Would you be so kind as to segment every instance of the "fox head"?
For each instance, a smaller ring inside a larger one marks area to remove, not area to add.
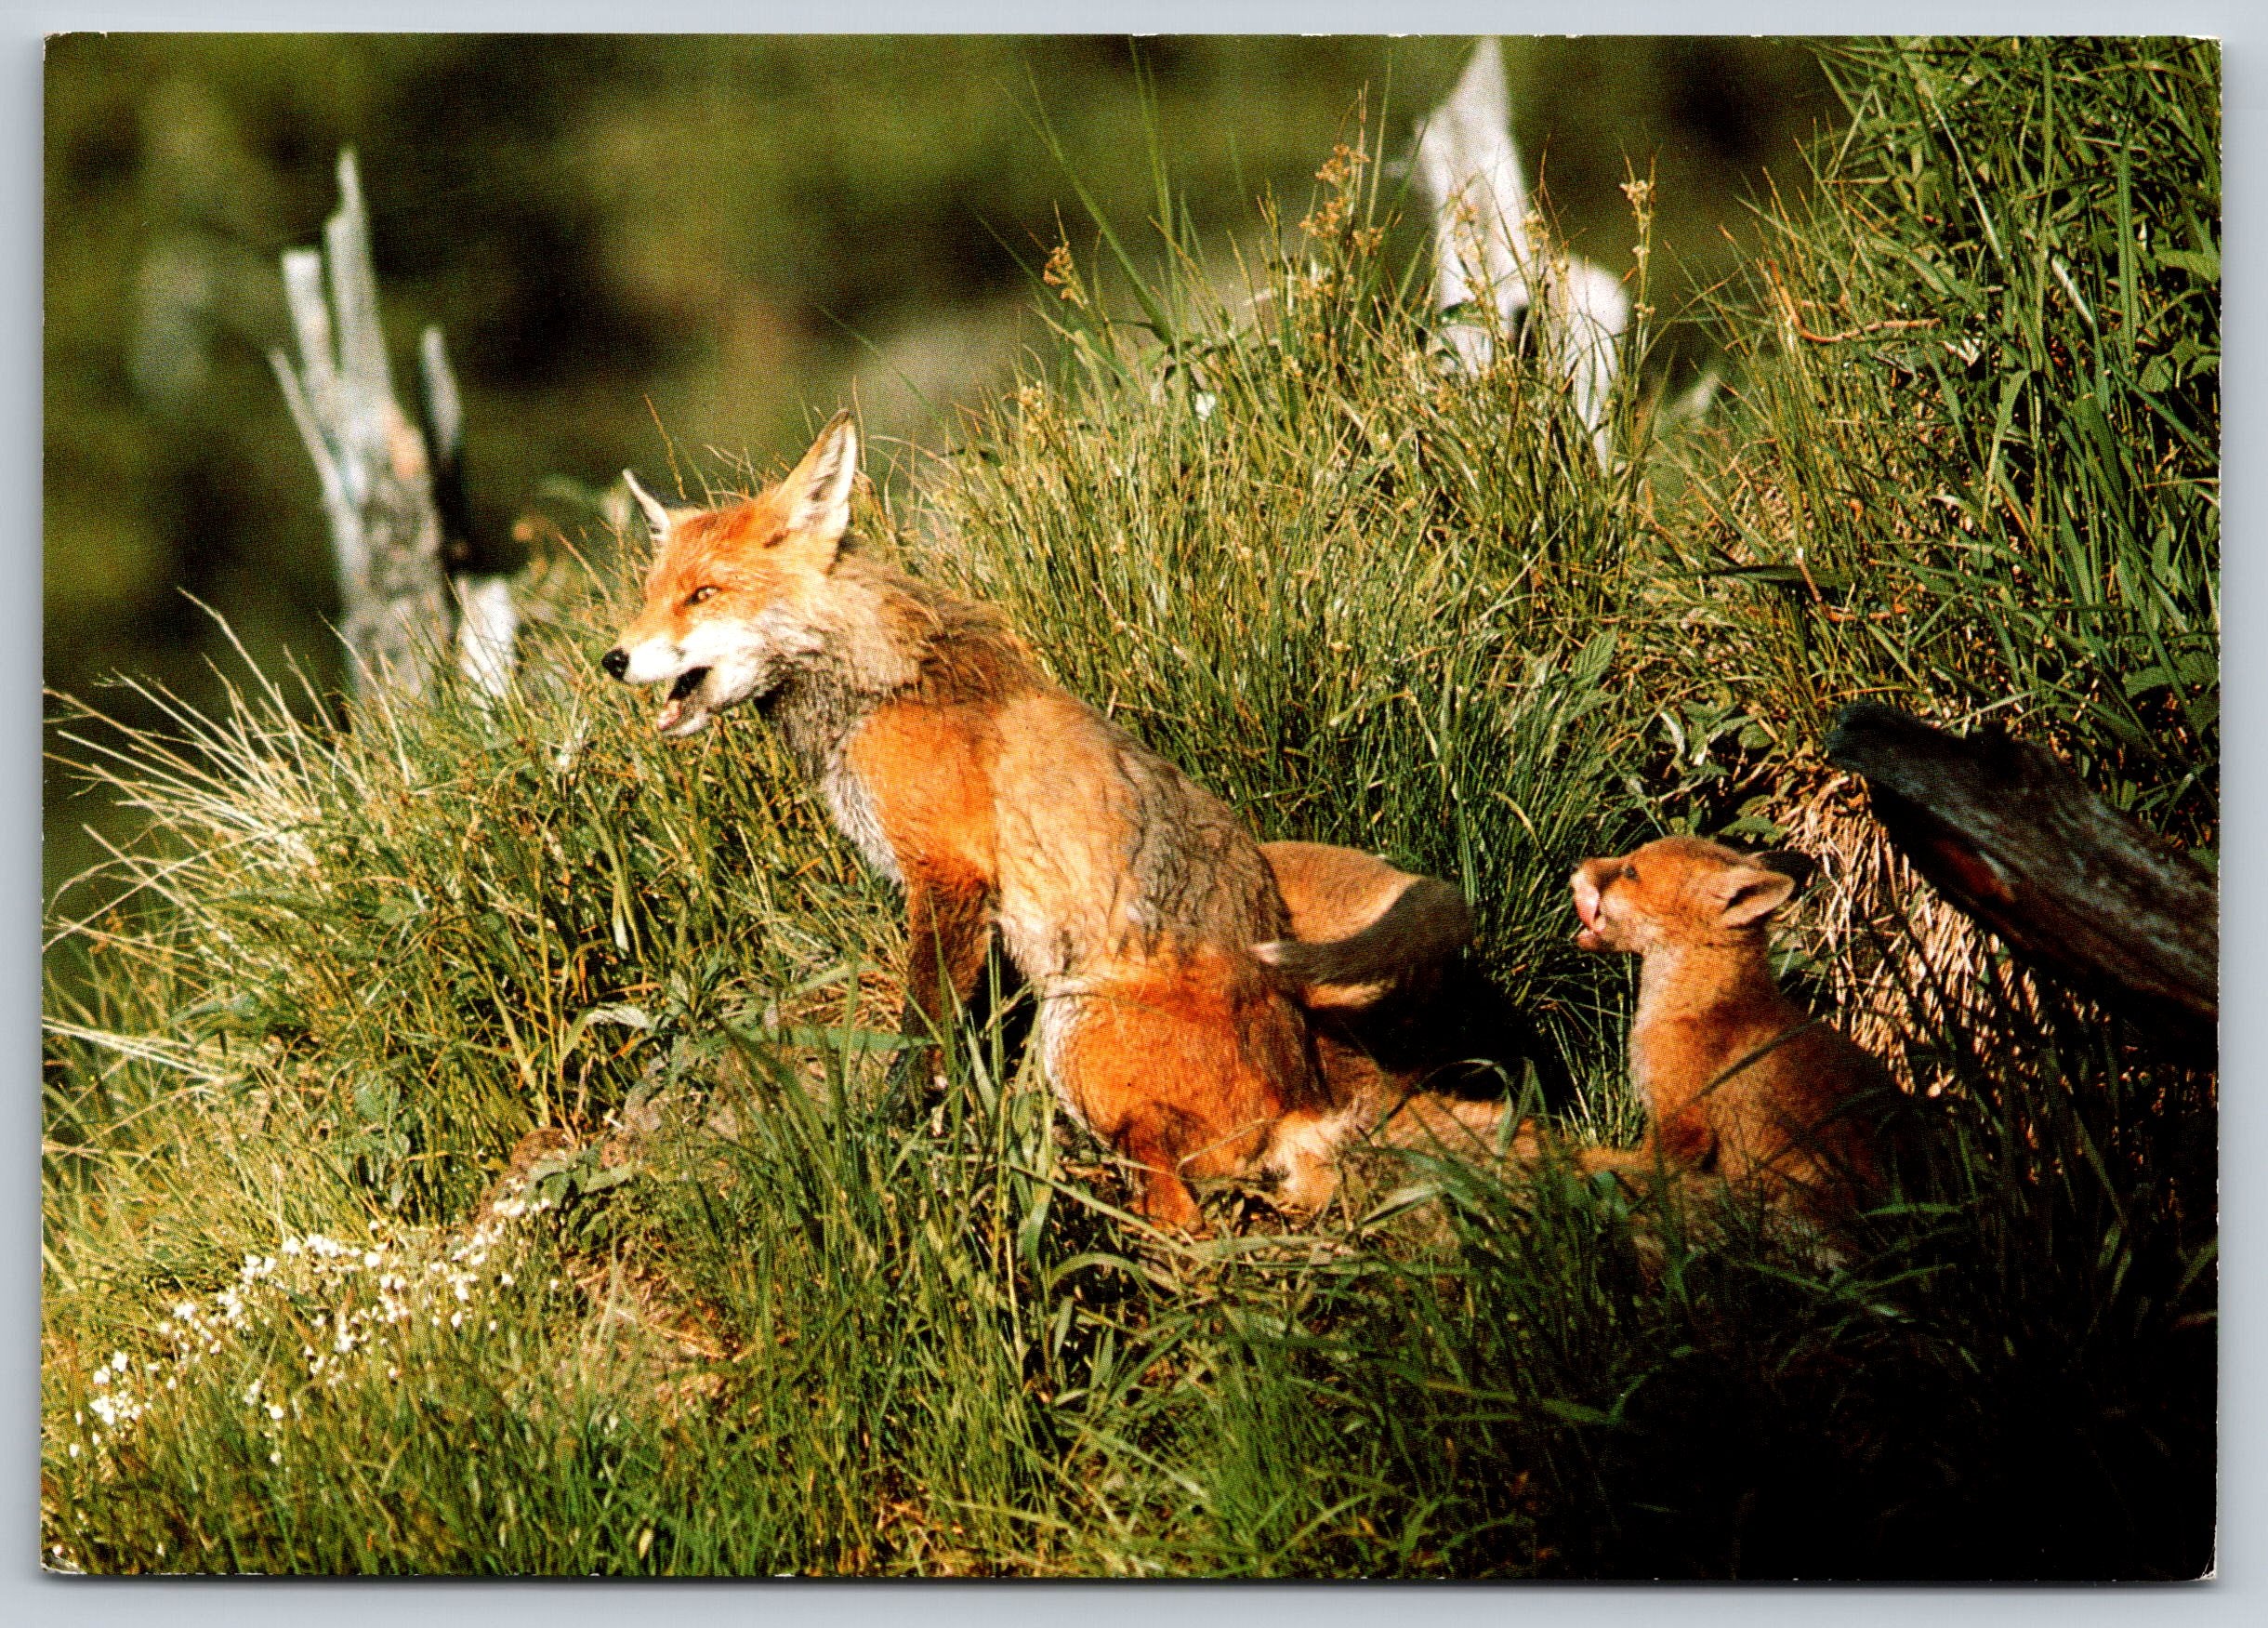
[[[684,738],[705,728],[713,715],[773,691],[798,662],[819,652],[823,635],[813,620],[847,529],[850,496],[858,463],[858,434],[847,410],[833,418],[792,472],[760,495],[711,510],[667,509],[625,471],[653,533],[656,551],[645,582],[642,609],[600,662],[606,673],[628,684],[669,686],[654,727],[666,737]]]
[[[1583,860],[1571,878],[1576,910],[1581,924],[1575,940],[1579,948],[1640,953],[1667,946],[1731,943],[1761,932],[1771,915],[1787,902],[1813,869],[1811,861],[1792,853],[1747,855],[1720,844],[1691,837],[1658,839],[1623,856]]]

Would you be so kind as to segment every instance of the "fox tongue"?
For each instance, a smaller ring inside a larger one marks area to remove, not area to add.
[[[671,687],[665,707],[656,718],[655,726],[658,731],[667,732],[683,721],[699,705],[693,698],[708,676],[710,669],[704,666],[689,668],[680,674]]]

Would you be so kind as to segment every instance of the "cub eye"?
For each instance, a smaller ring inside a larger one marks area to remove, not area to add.
[[[1618,879],[1634,883],[1638,882],[1638,875],[1634,867],[1625,864],[1618,872]]]
[[[700,604],[719,591],[716,586],[705,586],[698,589],[689,595],[686,602],[690,605]]]

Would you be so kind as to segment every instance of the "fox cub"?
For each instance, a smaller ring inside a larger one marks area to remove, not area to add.
[[[1647,1136],[1636,1151],[1592,1149],[1578,1157],[1584,1168],[1712,1173],[1734,1184],[1752,1184],[1823,1221],[1845,1213],[1878,1192],[1880,1168],[1869,1098],[1894,1089],[1875,1059],[1782,994],[1768,964],[1766,926],[1812,867],[1793,854],[1744,855],[1719,843],[1671,836],[1619,857],[1586,859],[1572,875],[1578,947],[1642,956],[1639,1005],[1630,1034],[1630,1075],[1648,1110]]]
[[[996,610],[962,600],[865,553],[845,537],[859,439],[846,413],[830,423],[791,474],[761,495],[705,510],[666,508],[632,483],[656,542],[641,610],[600,663],[618,681],[666,689],[653,725],[666,737],[690,737],[728,708],[753,703],[816,782],[836,824],[874,866],[904,888],[908,938],[906,1031],[938,1034],[978,979],[994,933],[1039,1001],[1035,1037],[1048,1075],[1070,1111],[1139,1169],[1137,1205],[1158,1224],[1195,1229],[1202,1220],[1186,1178],[1272,1171],[1292,1207],[1319,1204],[1335,1184],[1330,1153],[1356,1118],[1356,1106],[1319,1069],[1299,984],[1255,951],[1296,939],[1295,920],[1266,854],[1227,807],[1050,680]],[[1375,938],[1351,951],[1363,964],[1308,981],[1327,1000],[1334,976],[1378,983]]]

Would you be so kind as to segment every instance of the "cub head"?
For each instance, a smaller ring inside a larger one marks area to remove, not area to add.
[[[714,714],[768,694],[824,642],[812,615],[836,561],[849,519],[849,499],[858,463],[857,431],[847,411],[837,415],[792,472],[758,496],[708,510],[666,508],[626,474],[653,534],[655,550],[640,612],[600,661],[608,675],[631,685],[667,685],[666,700],[653,721],[663,735],[680,739],[703,730]]]
[[[1747,855],[1714,842],[1688,836],[1656,840],[1623,856],[1583,860],[1571,878],[1576,910],[1581,924],[1575,937],[1578,948],[1641,953],[1674,945],[1732,943],[1761,933],[1772,914],[1787,903],[1813,870],[1812,861],[1788,852]]]

